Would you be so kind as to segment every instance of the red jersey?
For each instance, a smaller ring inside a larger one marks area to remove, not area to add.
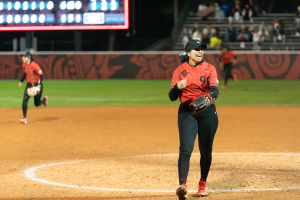
[[[218,81],[217,75],[215,67],[208,63],[203,61],[203,62],[199,64],[195,67],[190,65],[186,62],[181,65],[174,70],[171,86],[172,89],[180,80],[188,78],[187,79],[187,84],[185,88],[180,91],[179,96],[179,101],[182,103],[190,103],[199,98],[201,94],[206,93],[210,93],[210,87],[213,86],[218,86],[219,82]]]
[[[222,63],[226,64],[230,64],[231,62],[231,58],[235,57],[236,55],[232,52],[234,51],[229,51],[226,53],[222,52],[219,56],[219,58],[222,58]]]
[[[28,65],[27,66],[24,62],[22,66],[22,67],[25,74],[26,74],[26,78],[28,83],[38,83],[40,79],[40,77],[43,73],[39,65],[33,61]]]

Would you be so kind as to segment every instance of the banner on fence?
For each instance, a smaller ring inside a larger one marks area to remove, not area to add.
[[[39,55],[33,55],[33,60],[40,65],[44,73],[45,79],[171,79],[174,70],[181,64],[181,60],[178,54],[136,54],[89,54]],[[234,66],[233,71],[239,79],[279,79],[294,80],[300,78],[300,55],[296,54],[237,54],[237,61]],[[0,79],[20,79],[22,75],[22,61],[20,55],[0,55]],[[223,73],[218,64],[218,54],[213,54],[205,53],[204,60],[216,67],[219,79],[223,79]]]

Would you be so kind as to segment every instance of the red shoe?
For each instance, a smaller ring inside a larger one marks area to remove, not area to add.
[[[179,200],[187,200],[187,188],[186,184],[183,184],[179,186],[176,191],[176,194],[179,198]]]
[[[208,188],[207,183],[202,180],[204,179],[201,179],[199,183],[198,196],[208,196],[209,192],[208,194]]]
[[[233,74],[233,78],[234,82],[237,82],[237,78],[236,74]]]
[[[225,86],[227,85],[223,85],[222,88],[224,90],[226,90],[227,87]]]
[[[44,96],[45,102],[44,101],[44,106],[47,106],[48,104],[48,97],[46,96]]]
[[[27,119],[25,118],[21,118],[20,121],[20,123],[27,124]]]

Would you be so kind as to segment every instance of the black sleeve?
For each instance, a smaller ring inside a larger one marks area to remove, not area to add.
[[[40,78],[39,83],[41,83],[44,77],[44,75],[41,75]]]
[[[173,101],[177,100],[179,95],[180,91],[177,85],[177,83],[171,90],[170,88],[169,97],[171,101]]]
[[[21,82],[23,82],[25,80],[26,76],[25,72],[24,72],[22,77],[20,81]]]
[[[211,95],[213,99],[217,99],[219,94],[219,91],[217,86],[211,86],[210,89]]]
[[[219,56],[219,63],[223,62],[222,61],[222,57]]]

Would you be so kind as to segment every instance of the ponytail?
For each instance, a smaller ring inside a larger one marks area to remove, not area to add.
[[[189,56],[187,54],[183,56],[182,59],[182,63],[187,62],[189,60]]]

